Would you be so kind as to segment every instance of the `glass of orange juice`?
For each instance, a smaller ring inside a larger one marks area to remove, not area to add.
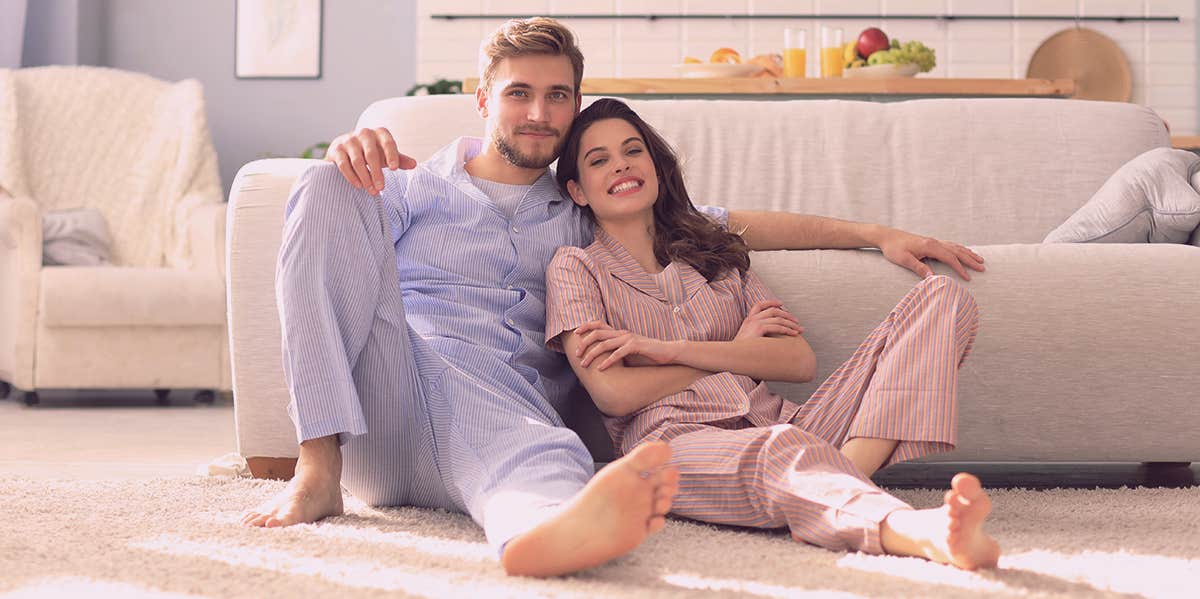
[[[822,78],[828,78],[841,77],[844,65],[843,40],[843,32],[841,28],[821,27],[821,54],[820,69]]]
[[[806,68],[807,58],[806,29],[800,29],[788,28],[784,30],[783,75],[787,78],[806,78]]]

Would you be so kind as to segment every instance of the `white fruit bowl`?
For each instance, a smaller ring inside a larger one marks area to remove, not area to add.
[[[762,71],[762,67],[755,64],[700,63],[685,63],[673,65],[676,70],[682,78],[710,78],[733,77],[747,77],[752,76]]]
[[[905,77],[913,77],[919,72],[920,68],[916,63],[908,63],[906,64],[888,64],[872,65],[855,68],[847,68],[843,70],[843,78],[882,78]]]

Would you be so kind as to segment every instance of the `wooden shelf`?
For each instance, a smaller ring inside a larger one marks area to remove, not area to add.
[[[1193,150],[1200,149],[1200,136],[1171,136],[1171,146],[1178,149],[1186,149]]]
[[[1069,79],[984,79],[908,77],[877,79],[826,79],[812,78],[798,79],[755,77],[751,78],[596,78],[584,79],[581,86],[583,94],[652,95],[821,95],[887,95],[932,96],[995,96],[1072,97],[1075,91],[1075,83]],[[474,93],[478,83],[477,77],[464,80],[463,93]]]

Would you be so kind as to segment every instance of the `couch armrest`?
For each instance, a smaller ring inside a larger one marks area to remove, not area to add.
[[[987,271],[965,282],[940,263],[933,266],[936,273],[949,275],[972,293],[981,308],[981,324],[974,347],[959,372],[958,450],[926,461],[1200,461],[1200,410],[1195,409],[1196,389],[1200,388],[1200,304],[1195,297],[1200,285],[1200,247],[1163,244],[1025,244],[974,247],[986,260]],[[770,385],[793,400],[803,402],[848,357],[918,279],[873,251],[826,250],[798,252],[760,252],[752,255],[754,269],[806,326],[805,336],[818,354],[818,375],[811,383]]]
[[[39,287],[39,275],[42,259],[42,225],[37,205],[31,199],[20,197],[14,198],[0,190],[0,378],[18,388],[29,390],[34,389],[34,348]]]
[[[188,224],[188,238],[191,254],[191,269],[196,272],[209,273],[223,282],[225,277],[225,233],[227,204],[223,203],[204,203],[191,209]]]
[[[241,168],[232,186],[227,217],[226,281],[230,332],[230,348],[239,451],[246,457],[294,457],[299,454],[295,430],[285,410],[289,400],[282,368],[281,333],[275,299],[275,271],[282,235],[286,205],[293,182],[308,167],[321,161],[294,159],[272,159],[251,162]]]

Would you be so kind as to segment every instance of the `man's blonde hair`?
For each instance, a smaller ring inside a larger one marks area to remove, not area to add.
[[[583,70],[583,57],[571,31],[561,23],[553,19],[542,17],[533,17],[525,19],[513,19],[506,22],[481,44],[479,56],[480,87],[486,94],[490,89],[499,63],[504,59],[519,56],[538,55],[565,56],[570,60],[574,73],[574,92],[579,96]]]

